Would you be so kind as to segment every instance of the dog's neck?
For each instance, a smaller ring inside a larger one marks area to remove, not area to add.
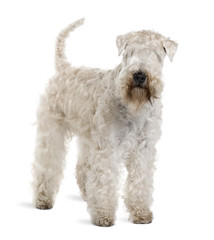
[[[114,81],[116,79],[120,72],[122,68],[122,63],[121,63],[115,67],[112,71],[111,73],[111,77]]]

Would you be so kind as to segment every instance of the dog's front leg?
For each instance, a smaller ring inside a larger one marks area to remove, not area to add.
[[[142,129],[136,132],[136,145],[131,147],[130,152],[132,153],[127,161],[127,165],[126,165],[128,173],[125,192],[125,203],[128,210],[130,214],[130,219],[135,223],[149,223],[152,221],[153,215],[150,209],[152,203],[153,183],[153,176],[155,168],[155,160],[156,150],[155,146],[159,138],[161,133],[160,129],[161,123],[161,105],[158,103],[154,104],[154,108]]]
[[[147,148],[142,149],[139,147],[136,151],[134,155],[127,164],[127,168],[128,174],[126,183],[125,196],[125,204],[130,214],[130,220],[136,223],[150,223],[153,217],[152,213],[150,209],[152,203],[153,181],[154,163],[155,153],[155,149],[151,149]]]
[[[89,157],[90,164],[90,168],[87,173],[87,177],[86,188],[87,196],[88,210],[91,216],[92,223],[99,226],[105,226],[105,227],[114,225],[115,219],[115,214],[117,207],[117,203],[118,195],[117,191],[118,187],[118,166],[115,166],[114,160],[111,157],[110,151],[106,150],[96,150],[90,151],[93,152]]]

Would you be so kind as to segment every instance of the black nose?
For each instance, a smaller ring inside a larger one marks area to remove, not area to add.
[[[138,73],[134,73],[133,76],[134,81],[136,85],[139,85],[144,83],[146,79],[146,74],[142,72],[136,72]]]

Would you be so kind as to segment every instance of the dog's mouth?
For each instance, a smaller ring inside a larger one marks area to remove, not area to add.
[[[133,101],[138,103],[139,104],[144,103],[142,102],[149,101],[151,104],[152,97],[153,97],[149,88],[145,85],[138,85],[136,86],[132,86],[132,88],[130,90],[130,96],[132,100]]]
[[[127,103],[130,103],[131,107],[135,106],[136,110],[140,109],[147,102],[148,102],[152,105],[153,105],[153,101],[157,98],[158,98],[162,90],[162,84],[160,80],[154,77],[148,72],[137,72],[136,74],[134,73],[130,73],[128,77],[129,78],[124,79],[124,83],[123,88],[124,92],[124,96],[123,100]]]
[[[131,87],[134,88],[146,89],[145,84],[135,84]]]
[[[145,72],[140,72],[140,71],[134,74],[133,75],[133,79],[131,82],[130,87],[130,91],[129,93],[131,101],[136,103],[138,106],[141,105],[147,101],[151,103],[152,105],[152,99],[156,98],[156,96],[155,89],[151,87],[151,84],[152,78],[150,74]]]

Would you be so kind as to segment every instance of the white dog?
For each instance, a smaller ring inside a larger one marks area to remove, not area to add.
[[[93,225],[110,226],[114,224],[117,205],[120,170],[122,166],[126,167],[128,173],[125,188],[124,200],[131,219],[134,223],[149,223],[153,220],[150,208],[152,201],[154,164],[156,151],[155,146],[160,136],[161,114],[161,94],[163,87],[161,79],[161,73],[165,54],[172,60],[178,45],[172,40],[152,31],[143,31],[133,32],[117,37],[117,45],[120,56],[123,52],[122,62],[112,70],[105,70],[82,67],[78,68],[72,66],[68,63],[64,54],[65,44],[65,39],[71,31],[83,24],[84,19],[80,19],[61,32],[57,40],[56,51],[56,74],[50,81],[45,93],[42,97],[38,111],[38,124],[35,160],[33,167],[34,177],[33,185],[35,206],[40,209],[49,209],[53,207],[55,196],[58,191],[62,177],[66,152],[66,142],[74,135],[78,136],[79,154],[76,172],[77,180],[82,196],[87,202]]]

